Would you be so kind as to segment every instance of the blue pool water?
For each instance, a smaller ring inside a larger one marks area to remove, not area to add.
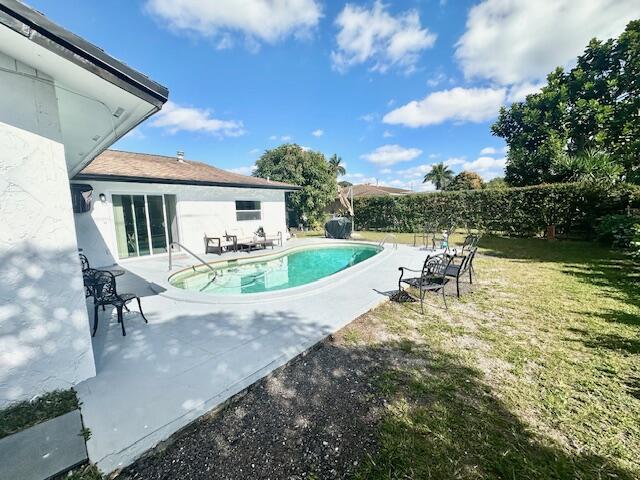
[[[274,291],[308,284],[348,268],[372,257],[381,251],[379,247],[361,244],[332,246],[311,246],[271,256],[263,260],[242,260],[226,262],[216,270],[215,280],[211,271],[203,267],[178,273],[170,278],[170,283],[174,286],[183,289],[218,294],[243,294]]]

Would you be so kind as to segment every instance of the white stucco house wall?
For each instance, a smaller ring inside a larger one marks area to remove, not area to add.
[[[250,237],[261,227],[269,237],[281,234],[284,242],[287,237],[285,193],[299,188],[292,185],[225,171],[204,163],[187,160],[179,156],[171,157],[158,155],[106,150],[72,179],[72,185],[92,189],[93,204],[91,211],[74,213],[78,245],[94,267],[107,266],[147,256],[168,255],[168,245],[176,241],[197,255],[206,254],[204,236],[220,237],[241,232]]]
[[[161,108],[168,96],[167,89],[108,55],[102,50],[47,20],[42,14],[15,0],[0,0],[0,408],[12,402],[28,399],[54,389],[66,389],[95,374],[90,332],[78,254],[78,246],[69,183],[89,162],[118,139]]]

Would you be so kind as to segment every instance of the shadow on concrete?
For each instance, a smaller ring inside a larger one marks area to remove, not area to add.
[[[405,340],[400,343],[388,342],[375,346],[339,345],[326,341],[306,355],[302,355],[255,384],[218,415],[205,416],[172,437],[168,443],[126,469],[119,478],[128,479],[185,478],[198,479],[221,478],[261,478],[280,479],[303,478],[487,478],[514,479],[614,478],[628,480],[636,477],[607,458],[588,452],[580,452],[534,433],[529,425],[525,425],[483,381],[481,371],[462,365],[454,356]]]

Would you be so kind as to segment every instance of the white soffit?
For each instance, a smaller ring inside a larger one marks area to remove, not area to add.
[[[5,26],[0,24],[0,51],[52,78],[56,91],[68,173],[71,178],[100,153],[146,118],[158,110],[156,106],[86,70],[80,66],[33,42],[28,38]],[[38,77],[38,81],[48,81]]]

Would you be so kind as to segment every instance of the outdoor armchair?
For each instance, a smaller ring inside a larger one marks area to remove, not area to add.
[[[398,296],[406,296],[412,299],[420,301],[421,312],[424,314],[424,299],[427,292],[441,293],[443,298],[445,308],[448,309],[445,292],[445,288],[450,279],[445,275],[452,261],[452,256],[444,254],[440,254],[433,256],[427,256],[425,261],[421,270],[417,270],[406,267],[398,267],[401,274],[398,283]],[[413,288],[419,292],[419,296],[417,298],[410,293],[404,286]],[[407,277],[413,273],[419,273],[419,276]]]
[[[237,251],[237,241],[236,237],[232,236],[225,235],[221,236],[211,236],[206,233],[204,234],[205,248],[205,253],[216,253],[220,256],[224,250],[231,251],[229,250]]]
[[[260,228],[256,233],[259,239],[276,242],[278,246],[282,246],[283,244],[283,236],[281,231],[278,231],[276,235],[269,235],[263,230],[265,229]]]

